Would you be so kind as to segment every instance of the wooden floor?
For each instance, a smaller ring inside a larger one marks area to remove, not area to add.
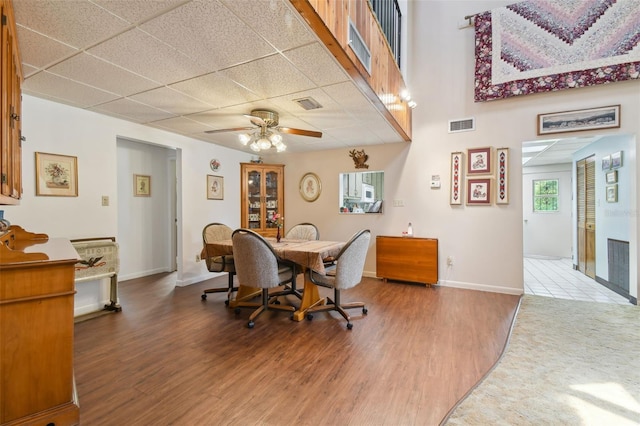
[[[210,294],[207,301],[200,301],[203,288],[226,285],[227,277],[222,277],[182,288],[174,288],[175,274],[163,274],[119,283],[121,311],[77,323],[75,329],[75,374],[79,397],[81,425],[437,425],[454,405],[494,364],[503,350],[519,298],[515,296],[466,290],[395,283],[366,278],[360,285],[343,293],[343,301],[365,301],[369,314],[363,317],[359,309],[354,310],[353,329],[347,331],[345,320],[336,313],[317,313],[312,321],[292,322],[286,312],[267,312],[259,316],[253,329],[246,326],[250,310],[244,310],[237,316],[223,304],[224,294]]]

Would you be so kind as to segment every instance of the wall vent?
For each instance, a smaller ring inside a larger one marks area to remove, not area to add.
[[[371,54],[366,44],[360,35],[354,24],[350,18],[349,20],[349,45],[356,55],[369,74],[371,74]]]
[[[322,108],[322,105],[313,98],[311,97],[304,97],[306,98],[302,98],[294,99],[293,101],[299,104],[302,108],[306,110],[310,110]]]
[[[475,131],[475,118],[465,118],[463,119],[451,120],[447,123],[449,123],[448,133],[452,133],[468,131]]]

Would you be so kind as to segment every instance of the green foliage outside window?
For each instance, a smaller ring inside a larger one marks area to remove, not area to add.
[[[558,211],[558,193],[559,179],[553,179],[549,180],[533,180],[533,208],[534,212],[554,212]]]

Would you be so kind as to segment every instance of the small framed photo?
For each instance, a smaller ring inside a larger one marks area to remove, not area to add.
[[[485,148],[467,149],[467,175],[482,174],[486,174],[491,172],[491,147],[483,147]]]
[[[618,152],[611,154],[611,168],[615,168],[614,169],[618,168],[622,166],[622,151],[618,151]]]
[[[618,172],[617,170],[614,170],[607,173],[606,174],[606,183],[608,184],[612,184],[617,183],[618,175],[617,176]]]
[[[608,203],[616,203],[618,200],[618,186],[619,185],[616,184],[612,185],[608,185],[606,188],[606,199]]]
[[[207,175],[207,199],[212,200],[223,200],[224,192],[224,178],[221,176]]]
[[[620,128],[620,105],[610,106],[561,112],[557,112],[538,115],[537,132],[539,135],[599,129]]]
[[[467,179],[467,205],[491,205],[491,179],[488,178],[484,179]]]
[[[36,196],[59,196],[78,197],[78,180],[77,157],[63,155],[35,152],[36,168]]]
[[[609,155],[602,157],[602,169],[603,171],[608,170],[611,168],[611,156]]]
[[[134,196],[139,197],[151,197],[151,176],[147,175],[142,175],[134,174]]]
[[[461,152],[455,152],[451,154],[451,170],[450,201],[450,205],[462,205],[463,190],[464,158],[464,154]]]

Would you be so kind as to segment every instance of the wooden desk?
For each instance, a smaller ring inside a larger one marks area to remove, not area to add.
[[[79,410],[73,375],[74,301],[74,265],[80,259],[69,240],[60,238],[50,239],[44,234],[33,234],[13,225],[9,233],[2,236],[0,247],[0,424],[74,425],[79,423]]]
[[[277,255],[283,259],[291,261],[301,266],[303,272],[309,268],[321,274],[325,274],[323,258],[336,257],[346,242],[311,240],[302,240],[282,239],[279,244],[275,238],[266,238],[273,248]],[[300,307],[293,315],[293,320],[300,321],[305,318],[306,312],[310,307],[324,303],[324,299],[319,297],[318,287],[309,280],[305,272],[304,277],[304,287]],[[233,254],[232,240],[225,240],[209,244],[212,254],[216,256]],[[235,300],[246,299],[260,294],[260,289],[244,286],[241,282]],[[229,307],[234,305],[232,300]]]
[[[376,275],[386,281],[388,279],[429,284],[438,284],[438,240],[429,238],[382,236],[377,236],[376,241]]]

